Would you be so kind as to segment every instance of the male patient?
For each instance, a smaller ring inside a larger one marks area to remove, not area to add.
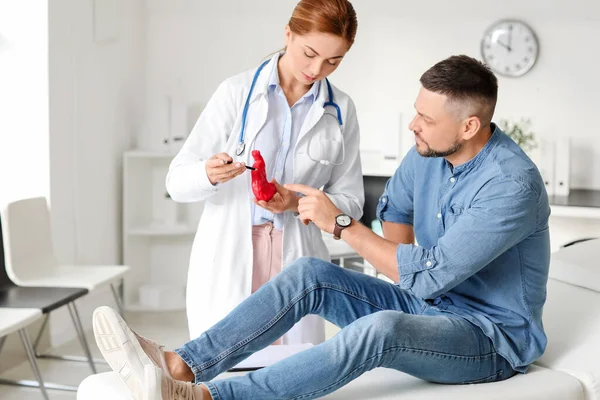
[[[127,385],[134,399],[309,399],[329,394],[369,370],[379,367],[393,368],[431,382],[458,384],[500,381],[525,371],[544,351],[546,343],[542,322],[550,254],[548,226],[549,206],[543,182],[535,165],[513,141],[491,122],[497,99],[497,79],[484,64],[466,56],[453,56],[434,65],[420,79],[422,86],[415,102],[416,114],[410,125],[416,142],[388,183],[376,210],[382,222],[385,239],[341,213],[323,192],[303,185],[288,185],[289,189],[306,194],[299,204],[300,219],[344,240],[380,272],[397,283],[393,284],[313,258],[300,258],[199,337],[171,353],[133,332],[111,308],[101,306],[94,314],[94,331],[102,354]],[[326,342],[263,369],[239,377],[210,381],[215,377],[279,338],[306,314],[317,314],[343,329]]]

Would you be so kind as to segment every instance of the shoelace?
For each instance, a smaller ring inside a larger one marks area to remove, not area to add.
[[[169,378],[165,376],[162,378],[167,380],[167,392],[169,395],[168,400],[196,400],[193,388],[194,384],[193,383],[178,381]]]
[[[134,332],[135,335],[138,340],[144,351],[151,360],[157,367],[162,369],[170,378],[171,376],[166,365],[164,352],[165,346],[161,345]],[[153,351],[151,351],[155,349],[159,350],[157,354]]]

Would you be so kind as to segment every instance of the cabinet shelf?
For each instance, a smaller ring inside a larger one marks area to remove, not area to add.
[[[128,231],[128,234],[132,236],[171,236],[190,235],[194,235],[196,232],[196,228],[192,226],[185,225],[175,226],[166,226],[148,225],[150,226],[137,227],[133,228]]]
[[[168,309],[184,309],[184,304],[173,304],[160,300],[160,290],[154,294],[143,289],[149,286],[158,285],[173,288],[173,298],[184,295],[190,255],[194,237],[203,208],[203,203],[176,203],[166,195],[165,181],[170,163],[175,154],[138,150],[125,152],[123,159],[123,255],[125,264],[130,266],[131,270],[124,282],[125,308],[131,311],[162,311]]]
[[[126,152],[126,157],[135,158],[159,159],[169,159],[167,160],[173,159],[176,155],[176,153],[162,152],[155,152],[143,150],[134,150]]]

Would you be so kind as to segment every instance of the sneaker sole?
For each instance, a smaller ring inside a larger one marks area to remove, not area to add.
[[[145,379],[146,384],[143,389],[143,393],[142,400],[162,400],[161,384],[162,382],[162,374],[161,370],[153,365],[146,365],[144,369]]]
[[[141,399],[153,398],[147,394],[147,385],[150,383],[156,387],[156,382],[147,382],[146,377],[150,378],[145,371],[146,365],[155,366],[142,349],[138,341],[122,319],[111,307],[99,307],[94,311],[93,318],[93,329],[96,342],[103,356],[112,369],[119,374],[130,390],[135,400]]]

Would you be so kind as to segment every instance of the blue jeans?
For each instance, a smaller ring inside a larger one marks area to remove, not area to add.
[[[378,367],[392,368],[428,381],[450,384],[476,383],[503,380],[515,374],[509,363],[496,352],[491,342],[478,327],[463,319],[452,315],[427,315],[434,309],[429,304],[390,283],[313,258],[301,258],[291,265],[245,300],[226,317],[196,339],[176,350],[195,375],[196,382],[206,385],[214,399],[309,399],[323,396],[345,385],[365,372]],[[265,368],[237,377],[209,382],[216,376],[234,366],[253,353],[271,344],[307,314],[317,314],[341,328],[338,334],[325,342]]]

